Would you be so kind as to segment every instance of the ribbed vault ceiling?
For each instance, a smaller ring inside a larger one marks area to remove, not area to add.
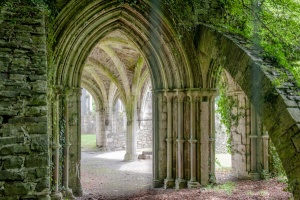
[[[135,44],[122,32],[118,30],[115,30],[102,39],[93,49],[88,57],[84,67],[81,80],[84,86],[85,85],[89,84],[89,88],[85,89],[94,88],[94,98],[98,98],[103,105],[98,105],[102,108],[112,107],[110,99],[115,99],[116,96],[119,96],[125,105],[132,101],[131,97],[138,95],[144,83],[149,77],[149,73],[144,59]]]

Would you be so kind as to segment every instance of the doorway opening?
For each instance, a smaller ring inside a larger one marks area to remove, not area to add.
[[[151,187],[153,179],[152,174],[152,98],[151,91],[152,87],[147,63],[143,55],[133,42],[120,30],[115,30],[107,35],[99,41],[91,51],[83,68],[81,79],[81,85],[89,91],[94,98],[95,131],[93,148],[86,151],[81,151],[81,182],[84,194],[102,195],[108,197],[118,197],[131,194]],[[82,93],[81,112],[84,115],[87,105],[91,105],[93,108],[93,103],[86,103],[87,99],[93,99],[89,97],[84,89]],[[82,133],[88,128],[93,128],[87,124],[91,123],[91,119],[86,123],[84,118],[81,118],[82,128]],[[85,135],[83,133],[81,141],[83,145]],[[134,183],[126,185],[123,181]]]

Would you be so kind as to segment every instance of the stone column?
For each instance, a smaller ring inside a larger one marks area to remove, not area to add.
[[[197,141],[196,134],[196,122],[195,124],[196,118],[196,112],[195,114],[196,108],[196,104],[197,98],[199,95],[199,91],[188,91],[188,95],[190,98],[190,103],[191,101],[190,108],[190,137],[189,141],[190,145],[190,179],[188,182],[188,188],[196,188],[200,186],[200,184],[196,179],[197,160],[196,159],[197,152],[196,151],[196,145]]]
[[[66,193],[65,196],[70,199],[74,199],[72,191],[69,187],[69,157],[70,159],[69,151],[71,143],[70,142],[70,138],[69,121],[69,117],[70,95],[71,95],[73,91],[71,90],[67,90],[65,97],[64,105],[65,109],[64,111],[65,123],[65,135],[64,154],[64,169],[63,184]]]
[[[101,136],[101,124],[102,126],[101,121],[100,110],[97,109],[95,114],[96,118],[96,145],[97,147],[101,147],[101,138],[100,140]]]
[[[209,165],[209,159],[210,159],[209,155],[210,145],[209,140],[210,134],[209,136],[210,129],[209,124],[210,126],[210,112],[209,108],[208,95],[206,91],[201,91],[201,95],[202,97],[200,103],[201,116],[200,117],[200,130],[201,134],[200,141],[201,141],[200,148],[200,156],[201,162],[200,160],[201,169],[199,170],[200,176],[200,180],[199,180],[201,185],[207,185],[209,182],[209,174],[210,170]]]
[[[101,110],[96,112],[96,143],[97,147],[102,148],[107,146],[106,139],[106,114],[107,116],[105,109],[101,109]]]
[[[124,159],[124,161],[133,161],[137,160],[138,157],[136,152],[137,146],[136,126],[137,119],[136,110],[137,104],[135,100],[134,99],[130,106],[129,104],[129,106],[126,107],[127,120],[127,124],[126,143],[126,153]]]
[[[162,112],[161,106],[162,102],[161,93],[160,91],[154,91],[156,90],[152,91],[152,100],[153,104],[152,109],[153,116],[152,120],[153,124],[152,128],[153,148],[153,187],[156,188],[160,188],[162,183],[161,184],[161,179],[160,175],[161,171],[160,168],[163,163],[160,162],[160,139],[159,134],[161,129],[160,128],[160,119]]]
[[[257,141],[258,137],[257,132],[257,118],[254,106],[252,104],[251,106],[251,135],[249,136],[250,140],[251,149],[250,147],[251,153],[250,151],[251,157],[251,169],[250,176],[251,174],[252,179],[257,180],[259,179],[259,174],[257,170]]]
[[[177,90],[178,106],[178,114],[177,140],[176,139],[177,145],[177,178],[175,183],[176,185],[176,189],[180,189],[186,187],[186,181],[184,178],[184,171],[183,169],[184,165],[183,160],[184,162],[183,155],[184,151],[183,144],[185,140],[184,141],[183,134],[184,130],[183,121],[184,121],[183,116],[183,108],[185,93],[182,91]]]
[[[265,129],[263,136],[262,135],[263,143],[263,169],[265,173],[263,174],[266,176],[270,175],[269,174],[269,156],[268,152],[269,146],[268,148],[269,142],[269,136],[267,131]]]
[[[165,180],[164,181],[164,187],[165,189],[174,187],[174,181],[172,171],[173,173],[173,168],[172,164],[173,160],[173,148],[172,123],[173,119],[172,118],[173,114],[172,113],[172,102],[174,94],[173,92],[165,92],[165,95],[167,99],[167,136],[166,140],[167,144],[167,176]]]
[[[210,176],[209,181],[211,183],[215,183],[216,179],[215,174],[215,94],[216,96],[215,92],[211,92],[209,97],[209,172]]]
[[[80,100],[81,94],[81,88],[73,87],[72,88],[72,92],[69,96],[68,103],[68,110],[69,110],[68,114],[68,118],[69,140],[71,145],[69,149],[69,155],[70,153],[69,162],[69,188],[71,188],[73,192],[76,196],[82,196],[82,188],[80,180],[81,158],[81,112],[80,114],[81,106]]]
[[[53,110],[53,137],[53,146],[52,144],[53,154],[52,158],[53,166],[53,174],[52,187],[53,187],[51,195],[51,199],[62,199],[62,195],[60,191],[59,190],[59,183],[60,175],[59,171],[60,167],[60,159],[59,161],[60,154],[60,150],[61,146],[59,140],[60,127],[59,126],[61,108],[60,103],[61,96],[59,87],[58,89],[57,87],[54,92],[53,92],[55,96],[54,95]]]

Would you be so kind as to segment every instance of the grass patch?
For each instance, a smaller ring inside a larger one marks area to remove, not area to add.
[[[88,149],[92,148],[96,148],[96,135],[94,134],[82,134],[81,137],[81,148],[88,148]]]
[[[220,185],[210,185],[206,188],[209,190],[218,191],[224,191],[227,195],[231,195],[236,186],[236,183],[232,182],[228,182]]]

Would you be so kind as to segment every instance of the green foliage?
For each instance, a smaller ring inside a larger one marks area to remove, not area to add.
[[[249,40],[253,47],[256,47],[261,56],[279,66],[282,66],[289,70],[297,80],[298,85],[300,85],[300,2],[297,0],[224,0],[216,1],[212,0],[208,2],[200,0],[190,0],[186,1],[178,0],[163,0],[162,2],[165,8],[168,12],[168,15],[180,38],[186,33],[192,31],[201,22],[209,23],[214,25],[224,32],[228,32],[241,35]],[[279,85],[279,80],[273,83],[277,86]]]
[[[163,0],[163,4],[170,14],[170,19],[171,19],[179,37],[181,37],[184,32],[192,31],[199,22],[200,6],[199,1],[193,0],[181,1],[183,0]]]
[[[96,134],[82,134],[81,137],[81,147],[84,148],[88,148],[88,149],[92,148],[96,148]]]
[[[238,105],[237,101],[232,97],[227,95],[227,87],[225,83],[221,80],[218,82],[219,96],[217,100],[217,104],[218,108],[217,108],[216,112],[218,112],[221,116],[220,122],[226,127],[226,133],[228,136],[227,145],[226,145],[228,153],[231,153],[231,128],[233,125],[237,125],[239,117],[232,112],[234,107],[237,107]]]
[[[269,146],[269,172],[271,177],[279,177],[286,176],[285,170],[284,169],[282,165],[282,163],[279,157],[275,147],[272,141],[270,139]]]
[[[231,195],[236,186],[236,183],[234,182],[226,182],[226,183],[219,185],[208,185],[207,188],[209,190],[220,191],[224,191],[227,195]]]
[[[255,47],[259,49],[263,49],[262,56],[277,65],[282,66],[289,70],[296,79],[299,86],[300,80],[300,69],[299,65],[300,55],[300,6],[299,1],[293,0],[266,0],[262,1],[258,0],[222,0],[223,4],[223,16],[219,23],[215,20],[211,20],[212,23],[218,26],[222,29],[230,32],[239,34],[247,38],[251,39]],[[274,83],[278,86],[278,81]]]

